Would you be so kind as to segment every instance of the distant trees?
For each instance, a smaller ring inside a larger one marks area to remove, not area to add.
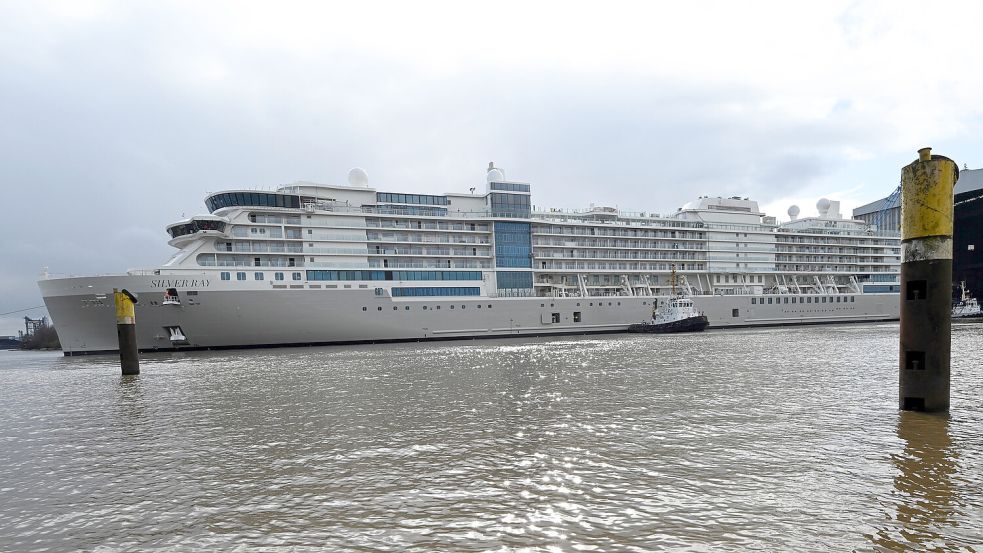
[[[29,350],[48,349],[61,349],[60,343],[54,327],[49,325],[36,329],[34,333],[23,337],[21,348]]]

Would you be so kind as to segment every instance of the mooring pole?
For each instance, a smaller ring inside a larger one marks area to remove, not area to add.
[[[134,304],[138,302],[136,297],[125,289],[121,291],[113,288],[116,313],[118,341],[122,375],[136,375],[140,374],[137,343],[135,327],[135,311]]]
[[[953,212],[953,189],[958,176],[958,167],[950,158],[931,154],[931,148],[921,148],[918,160],[903,168],[901,192],[901,225],[902,253],[901,276],[899,409],[936,412],[949,410],[950,401],[950,356]]]

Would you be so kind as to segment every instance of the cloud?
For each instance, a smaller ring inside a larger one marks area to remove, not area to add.
[[[169,256],[164,225],[202,210],[205,192],[235,187],[270,187],[300,179],[339,183],[353,165],[367,168],[372,185],[389,191],[458,192],[483,183],[483,167],[492,159],[513,178],[532,182],[536,205],[581,208],[592,202],[648,212],[668,212],[699,195],[741,195],[784,209],[786,199],[841,195],[845,209],[887,194],[896,184],[898,171],[924,143],[978,167],[983,77],[971,69],[981,62],[975,26],[983,8],[973,3],[938,3],[929,18],[915,2],[833,2],[816,4],[705,2],[673,4],[500,2],[480,8],[461,2],[325,3],[153,3],[72,1],[3,4],[0,16],[0,180],[9,210],[0,223],[4,294],[0,312],[37,304],[34,276],[43,264],[60,273],[103,273],[159,263]]]

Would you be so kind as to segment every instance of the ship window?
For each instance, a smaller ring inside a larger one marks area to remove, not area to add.
[[[491,309],[492,307],[491,303],[490,305],[489,303],[487,306],[488,309]]]
[[[398,306],[393,306],[393,310],[396,311],[398,310]]]
[[[254,275],[254,279],[258,281],[263,280],[264,280],[264,273],[260,272],[255,272]]]
[[[479,309],[481,308],[481,304],[478,304],[477,307]]]
[[[410,306],[406,306],[405,305],[404,310],[408,310],[406,311],[410,310]]]
[[[363,306],[362,309],[363,311],[367,311],[367,307]]]
[[[231,277],[230,272],[221,272],[221,280],[225,280],[226,281],[230,280]]]
[[[308,232],[306,232],[310,235],[312,235],[312,229],[308,229]]]
[[[541,303],[541,308],[545,307],[545,304],[543,303]]]
[[[850,298],[850,302],[852,303],[855,302],[855,297],[851,296]]]
[[[378,308],[377,306],[377,311],[382,311],[382,307],[380,305]]]
[[[768,304],[772,304],[773,302],[773,298],[768,298]]]
[[[827,302],[827,298],[826,297],[822,297],[822,300],[821,298],[822,303],[826,303]]]
[[[555,312],[551,314],[551,320],[553,324],[559,323],[560,321],[560,314],[556,312]]]
[[[839,303],[841,302],[841,298],[840,297],[836,297],[836,302]]]
[[[426,310],[429,308],[426,306],[422,306],[422,310]]]
[[[244,272],[237,272],[237,280],[242,281],[246,280],[246,273]]]
[[[733,310],[732,308],[732,317],[739,317],[739,310],[738,308],[734,308]]]
[[[582,313],[578,311],[573,313],[573,322],[578,323],[582,321]]]
[[[292,273],[292,280],[296,281],[300,281],[301,279],[301,273],[297,272],[293,272],[295,273]]]
[[[807,302],[808,303],[812,303],[812,297],[808,297],[806,298]]]
[[[751,303],[752,305],[756,304],[756,298],[751,298]]]
[[[792,297],[790,302],[794,304],[797,303],[797,297]]]
[[[789,302],[789,298],[785,297],[783,303],[788,304]]]
[[[450,305],[450,309],[454,309],[455,307],[454,305]]]
[[[284,280],[284,274],[281,272],[276,272],[275,275],[275,280],[280,281]]]

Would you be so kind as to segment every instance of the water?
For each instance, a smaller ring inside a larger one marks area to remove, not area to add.
[[[699,335],[542,339],[145,355],[140,377],[120,377],[116,358],[64,358],[56,354],[0,353],[0,551],[124,550],[347,551],[851,551],[983,551],[983,324],[954,326],[952,412],[949,417],[897,412],[897,324],[706,332]]]

